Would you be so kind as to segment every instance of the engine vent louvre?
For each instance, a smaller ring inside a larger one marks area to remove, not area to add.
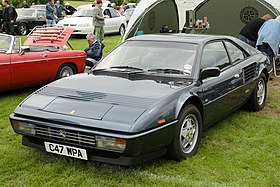
[[[243,68],[244,79],[244,83],[245,83],[254,78],[256,74],[257,70],[257,66],[256,63],[252,63],[254,64],[251,64]]]
[[[94,101],[108,103],[119,105],[133,106],[146,108],[149,107],[159,100],[155,99],[139,97],[122,95],[106,93],[96,92],[92,92],[78,91],[69,89],[61,88],[46,86],[39,90],[36,94],[48,95],[50,96],[61,97],[71,99],[89,101]]]

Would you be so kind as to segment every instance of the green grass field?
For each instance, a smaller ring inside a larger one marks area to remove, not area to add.
[[[280,78],[275,78],[268,84],[268,94],[266,106],[262,111],[255,113],[248,112],[241,110],[206,130],[202,139],[202,144],[196,156],[181,162],[170,161],[163,158],[159,158],[146,163],[130,167],[125,167],[89,161],[88,162],[52,154],[46,152],[21,145],[21,136],[14,133],[10,124],[8,117],[22,100],[39,87],[13,91],[6,93],[0,95],[0,186],[32,186],[36,187],[43,186],[113,186],[188,186],[192,186],[196,187],[207,186],[238,186],[267,187],[280,185],[280,173],[279,169],[280,163],[280,153],[279,149],[280,145]],[[120,36],[105,36],[105,54],[116,46],[120,40]],[[84,39],[71,38],[70,43],[77,49],[84,49],[87,45],[87,41]]]

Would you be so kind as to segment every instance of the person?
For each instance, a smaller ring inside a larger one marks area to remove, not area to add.
[[[94,33],[98,41],[102,42],[104,38],[104,32],[105,18],[104,16],[101,8],[103,3],[102,0],[96,0],[96,4],[93,9],[93,19]]]
[[[9,34],[14,34],[14,23],[16,22],[17,16],[18,16],[16,11],[14,7],[10,5],[8,0],[3,0],[2,3],[4,8],[3,11],[3,27],[6,33]]]
[[[46,5],[46,25],[50,27],[57,25],[56,24],[55,18],[56,20],[55,14],[56,8],[55,10],[54,0],[49,0],[49,1]]]
[[[63,18],[62,10],[63,12],[63,10],[67,12],[67,10],[61,5],[59,0],[57,0],[55,5],[56,11],[56,15],[58,19],[59,20]]]
[[[280,40],[280,16],[279,16],[275,19],[271,19],[265,22],[260,29],[258,33],[258,39],[256,45],[257,45],[257,49],[267,54],[269,58],[271,64],[272,64],[274,57],[277,56],[278,52],[279,52]]]
[[[86,52],[87,56],[86,62],[86,66],[92,67],[102,58],[103,52],[102,43],[97,40],[95,35],[91,33],[89,33],[86,37],[88,43],[88,47],[84,50]]]
[[[76,10],[74,7],[67,2],[65,4],[66,13],[65,11],[66,16],[67,15],[72,15]]]
[[[2,23],[3,15],[3,11],[4,10],[0,9],[0,34],[2,31]],[[0,7],[2,8],[1,5]]]
[[[271,15],[267,14],[261,17],[262,18],[257,18],[252,20],[245,25],[241,30],[239,35],[239,39],[245,42],[254,47],[256,47],[256,43],[258,38],[258,32],[261,27],[265,21],[266,21],[272,18]]]
[[[23,8],[30,8],[26,1],[27,0],[24,0],[23,3],[22,9]]]

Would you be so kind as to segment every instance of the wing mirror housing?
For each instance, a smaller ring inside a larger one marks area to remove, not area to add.
[[[220,69],[217,67],[210,67],[202,69],[200,75],[200,79],[203,79],[211,77],[218,77],[220,74]]]

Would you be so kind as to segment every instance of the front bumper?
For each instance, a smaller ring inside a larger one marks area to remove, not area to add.
[[[25,117],[21,116],[15,116],[13,113],[10,117],[10,120],[14,120],[23,121],[34,125],[37,127],[43,127],[49,129],[54,129],[58,131],[69,132],[73,133],[77,132],[83,135],[89,136],[93,136],[93,140],[96,135],[99,135],[118,138],[126,139],[126,147],[123,153],[111,150],[105,150],[99,149],[94,145],[71,140],[71,141],[66,140],[62,138],[54,138],[54,136],[40,136],[39,132],[34,135],[26,134],[18,132],[14,129],[16,133],[23,135],[22,143],[24,145],[40,149],[45,150],[44,141],[61,144],[68,146],[72,146],[83,149],[86,149],[88,158],[90,160],[104,162],[112,164],[123,165],[132,165],[144,162],[161,156],[165,154],[167,146],[172,142],[173,137],[175,129],[175,125],[177,121],[172,122],[151,130],[135,134],[115,132],[111,131],[107,131],[100,129],[96,129],[85,127],[79,126],[75,126],[68,124],[57,124],[53,122],[45,121],[38,119],[29,119]]]

